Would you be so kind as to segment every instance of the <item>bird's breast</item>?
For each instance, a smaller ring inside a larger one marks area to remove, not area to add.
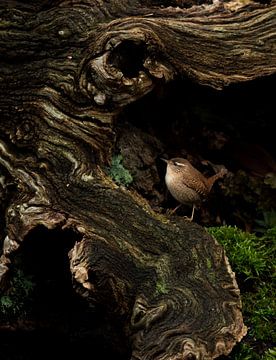
[[[197,203],[201,201],[200,195],[193,189],[185,185],[182,178],[176,174],[172,174],[169,170],[166,174],[165,179],[166,184],[169,191],[174,198],[179,202],[185,204],[191,205],[195,203]]]

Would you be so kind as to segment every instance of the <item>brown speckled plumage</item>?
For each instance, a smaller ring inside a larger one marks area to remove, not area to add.
[[[227,169],[223,169],[218,173],[214,175],[209,178],[207,178],[200,172],[195,168],[194,168],[188,160],[181,158],[172,158],[174,159],[167,160],[163,159],[167,164],[167,169],[165,179],[166,184],[168,189],[171,194],[176,200],[182,204],[193,206],[192,216],[188,219],[193,220],[194,208],[197,206],[204,200],[207,198],[215,181],[223,176],[227,173]]]

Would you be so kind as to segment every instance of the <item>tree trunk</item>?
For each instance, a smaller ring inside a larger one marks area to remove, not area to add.
[[[144,96],[161,83],[183,75],[190,77],[199,83],[219,89],[231,83],[246,81],[274,73],[276,68],[274,27],[275,1],[267,5],[246,1],[218,2],[200,5],[183,1],[164,1],[163,7],[158,1],[116,0],[104,2],[88,0],[57,1],[0,1],[1,46],[0,65],[0,238],[3,244],[0,269],[2,289],[7,286],[8,270],[12,268],[17,252],[29,233],[41,224],[48,228],[72,229],[79,237],[69,253],[74,288],[90,302],[101,303],[112,316],[118,316],[132,346],[132,359],[212,359],[230,352],[237,341],[241,340],[246,331],[242,318],[239,290],[222,247],[199,226],[177,217],[170,218],[155,212],[141,195],[115,183],[107,173],[119,129],[115,120],[126,105]],[[142,139],[137,145],[142,153],[148,142]],[[154,168],[156,159],[151,158],[148,165]]]

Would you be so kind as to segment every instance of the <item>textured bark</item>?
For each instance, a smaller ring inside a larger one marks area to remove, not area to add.
[[[16,251],[31,230],[41,224],[50,229],[57,227],[72,229],[82,236],[69,253],[75,289],[89,301],[102,303],[109,312],[122,318],[122,324],[132,343],[132,359],[212,359],[222,354],[228,354],[245,333],[240,307],[239,290],[223,250],[202,228],[179,219],[171,220],[155,213],[141,196],[113,183],[104,170],[110,160],[116,137],[116,116],[123,107],[150,92],[157,84],[181,75],[189,76],[199,83],[220,88],[230,83],[245,81],[276,72],[274,27],[275,0],[269,5],[235,2],[186,7],[190,3],[178,1],[164,3],[165,8],[155,1],[115,0],[106,2],[94,1],[10,1],[1,1],[0,10],[0,71],[0,236],[3,244],[0,269],[2,287]]]

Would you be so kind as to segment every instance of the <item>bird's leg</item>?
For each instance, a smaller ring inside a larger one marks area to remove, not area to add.
[[[184,218],[189,221],[192,222],[193,221],[194,213],[196,207],[193,203],[192,213],[191,217],[189,217],[185,216]]]
[[[172,216],[181,205],[182,207],[182,204],[179,204],[178,206],[173,209],[174,210],[169,209],[166,211],[167,215],[171,216],[171,214]]]

